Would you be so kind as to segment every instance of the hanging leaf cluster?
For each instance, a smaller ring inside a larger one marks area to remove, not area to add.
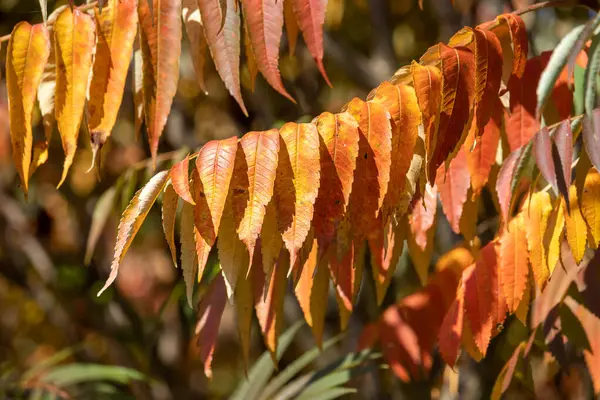
[[[278,67],[279,51],[285,14],[290,49],[294,49],[297,35],[301,31],[307,46],[324,78],[329,83],[323,64],[323,26],[327,2],[316,0],[251,0],[182,0],[172,1],[150,0],[110,0],[90,3],[79,8],[63,6],[56,9],[43,24],[31,25],[24,21],[16,25],[10,37],[7,58],[7,81],[10,109],[13,156],[24,189],[27,194],[29,176],[48,159],[48,144],[55,124],[61,137],[65,158],[62,176],[58,186],[64,182],[75,155],[80,128],[87,132],[95,157],[112,133],[122,100],[129,67],[133,58],[136,131],[146,127],[152,158],[156,159],[159,141],[165,126],[177,90],[183,25],[186,31],[190,46],[190,52],[200,88],[205,92],[204,71],[209,53],[222,80],[243,111],[247,115],[240,88],[240,51],[243,34],[247,63],[253,86],[259,71],[273,88],[293,102],[292,97],[284,87]],[[45,138],[34,143],[30,118],[37,100],[43,118]],[[42,11],[46,15],[46,2],[41,2]]]
[[[182,268],[189,304],[193,304],[195,284],[203,278],[211,254],[218,259],[219,271],[199,300],[197,333],[207,376],[216,343],[216,333],[227,298],[235,304],[244,359],[249,360],[251,320],[256,314],[266,346],[275,357],[283,321],[283,301],[289,280],[318,345],[322,344],[325,309],[322,304],[332,284],[337,300],[342,328],[347,326],[365,272],[371,271],[379,305],[383,300],[405,245],[424,289],[400,300],[364,331],[360,345],[367,348],[379,343],[392,370],[403,380],[417,379],[432,368],[435,344],[448,365],[454,366],[461,350],[480,361],[510,314],[532,329],[531,339],[539,328],[570,318],[580,322],[586,332],[598,332],[598,309],[589,285],[598,281],[598,256],[590,256],[600,243],[600,154],[600,111],[596,109],[596,80],[600,63],[599,16],[569,33],[554,50],[529,59],[526,26],[515,12],[458,32],[446,43],[439,43],[371,92],[365,101],[355,97],[337,114],[325,112],[309,123],[288,122],[279,129],[249,132],[239,138],[212,141],[167,170],[158,173],[136,193],[121,217],[111,272],[103,291],[116,279],[121,262],[154,202],[162,195],[163,228],[174,263]],[[121,53],[122,46],[111,51],[111,41],[95,33],[94,18],[66,7],[56,18],[50,35],[43,26],[17,25],[10,41],[7,71],[15,164],[24,182],[43,155],[31,141],[29,121],[35,94],[61,90],[61,95],[40,97],[40,107],[53,108],[69,163],[85,102],[84,72],[97,68],[92,52]],[[183,13],[190,38],[205,39],[220,72],[236,70],[239,53],[225,55],[216,48],[237,52],[240,8],[244,16],[247,53],[271,85],[287,97],[277,70],[277,52],[283,17],[294,15],[322,70],[322,39],[312,36],[324,10],[269,0],[242,0],[241,9],[236,2],[184,2]],[[153,12],[145,1],[138,4],[139,46],[144,67],[138,83],[143,100],[140,109],[150,136],[153,157],[175,92],[181,30],[177,2],[153,2]],[[465,245],[443,254],[432,269],[438,196],[451,229],[465,238]],[[101,96],[93,111],[110,118],[109,101],[120,101],[123,83],[109,71],[108,75],[92,74],[90,88],[101,87],[115,96]],[[532,339],[519,344],[500,375],[494,395],[499,396],[508,388],[517,368],[523,366],[534,343]],[[484,193],[490,195],[498,215],[494,240],[481,244],[479,219]],[[92,100],[87,106],[92,142],[101,145],[107,136],[101,117],[91,118]],[[585,350],[597,393],[600,389],[597,352]],[[561,350],[566,334],[545,331],[547,347]],[[114,0],[95,19],[106,17],[125,7],[131,2]],[[236,71],[223,80],[242,106]],[[584,300],[581,304],[566,295],[569,285],[575,282]],[[189,20],[200,21],[204,35],[189,29]],[[23,67],[28,59],[38,59],[37,68]],[[57,69],[44,70],[51,59]],[[179,228],[180,247],[173,243]],[[83,53],[72,58],[74,49]]]

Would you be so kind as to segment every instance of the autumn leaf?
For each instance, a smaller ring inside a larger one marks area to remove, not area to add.
[[[279,134],[276,129],[262,132],[249,132],[240,140],[235,160],[235,165],[230,188],[233,192],[232,201],[236,230],[240,239],[247,246],[252,261],[256,240],[261,230],[261,228],[265,214],[265,208],[270,201],[273,194],[278,162],[278,156],[280,145]]]
[[[528,262],[527,241],[524,215],[520,213],[510,221],[500,235],[499,262],[499,277],[503,290],[508,308],[509,312],[515,312],[523,296],[527,283],[527,279],[529,267]]]
[[[340,314],[340,326],[341,330],[345,330],[348,326],[350,315],[354,307],[354,303],[360,287],[364,265],[364,257],[366,247],[363,242],[359,242],[353,241],[342,257],[338,257],[332,246],[327,256],[329,261],[329,269],[335,291]]]
[[[50,39],[48,31],[43,24],[30,25],[26,22],[21,22],[15,26],[11,35],[7,52],[6,68],[8,103],[13,160],[20,178],[26,198],[28,191],[28,181],[30,174],[30,167],[32,159],[33,137],[31,121],[37,91],[42,79],[44,69],[50,54]]]
[[[195,334],[197,338],[197,344],[200,348],[200,358],[203,362],[205,375],[210,379],[212,376],[212,361],[218,335],[218,330],[226,303],[226,293],[224,280],[221,274],[218,274],[212,281],[207,291],[203,296],[198,308],[197,317],[197,321],[195,329]]]
[[[565,120],[554,130],[553,141],[554,141],[556,154],[553,152],[553,156],[557,180],[558,189],[569,207],[570,203],[569,188],[571,184],[571,166],[573,155],[573,136],[569,120]]]
[[[371,101],[381,103],[388,111],[391,117],[390,121],[392,130],[390,177],[389,188],[384,199],[383,210],[384,220],[400,206],[406,183],[406,178],[411,162],[409,155],[413,153],[418,134],[418,128],[421,121],[421,116],[415,91],[412,87],[405,85],[394,85],[384,82],[375,90]]]
[[[234,296],[234,301],[236,312],[236,319],[240,342],[245,368],[247,369],[249,363],[250,353],[251,332],[254,313],[255,296],[252,277],[249,273],[250,265],[240,265],[239,277],[236,284],[236,288]],[[261,269],[260,265],[261,261],[260,252],[251,262],[259,265],[254,265],[251,267]]]
[[[283,309],[289,265],[289,258],[285,251],[282,251],[275,267],[272,271],[272,276],[266,281],[264,271],[258,268],[253,268],[251,271],[253,283],[256,315],[263,334],[264,341],[267,348],[270,352],[274,363],[277,362],[276,352],[278,343],[278,338],[284,323]]]
[[[583,120],[583,142],[588,155],[592,163],[597,170],[600,170],[600,108],[592,111],[590,116],[586,115]]]
[[[177,255],[174,236],[176,219],[176,214],[179,197],[171,184],[168,184],[165,189],[162,203],[162,221],[163,231],[168,244],[174,266],[177,267]]]
[[[282,33],[283,23],[283,1],[269,0],[241,0],[245,22],[248,24],[248,31],[258,69],[272,87],[286,98],[295,103],[294,99],[286,90],[282,83],[278,65],[279,61],[279,47]]]
[[[378,235],[369,239],[368,241],[371,259],[371,268],[375,284],[377,303],[381,305],[399,260],[404,248],[404,241],[406,236],[407,220],[403,219],[396,224],[390,217],[381,230],[378,231]]]
[[[600,175],[597,170],[594,169],[591,173],[588,174],[585,180],[585,184],[581,202],[581,212],[586,222],[590,229],[591,237],[594,241],[590,244],[594,249],[598,248],[600,241]]]
[[[190,53],[195,72],[196,80],[201,90],[206,94],[208,94],[206,86],[204,69],[205,70],[207,50],[208,50],[208,44],[205,36],[204,29],[199,6],[199,0],[182,0],[182,16],[190,46]]]
[[[412,212],[409,216],[409,223],[411,231],[415,239],[416,244],[420,247],[421,250],[425,250],[427,243],[427,233],[434,224],[435,220],[437,205],[437,186],[430,187],[428,183],[423,197],[423,201],[417,201],[414,206]]]
[[[559,194],[556,171],[556,168],[552,154],[552,148],[553,144],[547,127],[543,127],[533,138],[533,149],[537,165],[541,174],[544,178],[551,186],[556,194]]]
[[[451,162],[446,170],[444,165],[440,166],[436,180],[444,213],[448,220],[452,229],[456,233],[460,233],[460,227],[459,225],[464,205],[467,199],[467,195],[470,185],[470,177],[467,162],[467,157],[466,152],[463,147]]]
[[[347,106],[346,110],[357,120],[359,127],[359,151],[353,188],[350,199],[351,218],[355,237],[367,237],[375,229],[374,222],[382,206],[387,191],[390,177],[391,157],[391,134],[390,116],[388,112],[381,104],[373,102],[365,102],[355,97]]]
[[[293,268],[300,249],[309,232],[313,218],[314,206],[319,190],[320,173],[319,168],[319,136],[315,124],[305,124],[287,123],[279,130],[280,140],[280,152],[278,159],[277,177],[275,183],[275,193],[277,197],[279,230],[282,235],[284,243],[290,254],[290,264]]]
[[[62,176],[58,186],[59,188],[64,182],[74,158],[77,146],[77,141],[85,104],[90,71],[92,67],[93,55],[96,40],[95,33],[95,25],[93,19],[88,15],[78,10],[67,7],[59,14],[53,27],[55,39],[56,78],[55,115],[62,141],[65,158]]]
[[[196,161],[196,169],[199,178],[196,182],[196,206],[194,210],[194,217],[196,229],[196,251],[198,259],[198,280],[201,279],[209,254],[220,228],[221,219],[223,214],[233,172],[236,153],[238,146],[238,140],[235,136],[226,140],[212,141],[205,144],[199,152]]]
[[[332,87],[323,64],[323,55],[324,51],[323,42],[323,27],[327,5],[327,0],[292,0],[294,13],[300,29],[302,31],[304,40],[320,71],[328,86]]]
[[[323,189],[319,191],[314,207],[314,214],[313,223],[315,230],[315,236],[319,243],[320,250],[324,252],[335,235],[336,228],[345,213],[350,197],[357,160],[359,135],[358,130],[358,124],[350,114],[346,113],[333,114],[326,112],[316,118],[315,123],[319,134],[320,152],[320,185]]]
[[[552,207],[550,196],[547,192],[540,191],[533,194],[529,200],[525,200],[524,205],[524,214],[526,222],[525,226],[527,235],[527,245],[534,278],[536,283],[539,288],[543,288],[549,277],[549,272],[547,264],[547,257],[546,250],[544,246],[544,236],[547,230]]]
[[[440,354],[444,360],[450,367],[454,368],[456,360],[460,351],[461,339],[463,332],[463,322],[465,311],[464,285],[462,282],[457,289],[456,297],[445,316],[439,330],[438,338]],[[466,270],[472,273],[474,265]]]
[[[563,202],[562,204],[568,212],[565,212],[565,219],[566,235],[568,243],[577,264],[581,262],[586,248],[588,232],[587,226],[580,209],[575,186],[571,186],[569,189],[570,206],[568,206]]]
[[[98,294],[99,297],[114,281],[117,277],[119,266],[128,250],[134,238],[159,194],[161,193],[169,177],[169,171],[163,171],[158,173],[148,181],[146,185],[137,192],[123,213],[119,224],[115,248],[115,252],[111,266],[111,272],[107,281]]]
[[[514,151],[528,142],[541,127],[535,116],[537,101],[535,93],[543,67],[541,57],[537,56],[527,61],[522,79],[510,79],[508,88],[510,92],[510,115],[507,121],[506,129],[506,133],[510,151]]]
[[[122,98],[137,31],[137,15],[136,2],[132,0],[109,0],[101,13],[98,8],[94,8],[94,16],[97,29],[96,35],[97,42],[90,86],[90,94],[87,107],[88,113],[88,127],[91,137],[92,150],[96,153],[104,144],[110,135],[116,121]]]
[[[521,79],[524,77],[529,49],[528,50],[529,40],[527,34],[525,23],[521,17],[515,14],[509,13],[500,15],[496,19],[501,25],[504,24],[508,29],[509,36],[505,38],[509,40],[508,47],[512,49],[512,69],[509,81],[507,82],[507,86],[509,89],[513,82]],[[502,53],[506,56],[505,52]],[[503,50],[505,47],[503,44]]]
[[[260,234],[260,250],[263,270],[267,278],[271,277],[273,269],[279,257],[281,250],[283,247],[283,239],[281,233],[279,232],[278,215],[277,207],[273,197],[266,208],[265,214]]]
[[[227,199],[221,219],[218,234],[219,239],[217,245],[220,263],[227,291],[227,297],[231,300],[235,290],[238,278],[240,278],[240,272],[247,271],[252,259],[245,244],[242,242],[236,233],[235,214],[232,203],[234,200],[230,190],[230,194]]]
[[[444,161],[449,162],[455,156],[465,139],[470,127],[474,102],[475,68],[475,62],[473,54],[467,48],[452,48],[440,43],[440,52],[442,79],[442,100],[439,118],[439,129],[428,168],[428,178],[431,183],[435,181],[436,171]]]
[[[142,124],[145,118],[144,113],[143,88],[143,70],[142,51],[139,44],[140,33],[139,35],[139,31],[136,40],[134,43],[133,64],[132,66],[133,70],[132,85],[134,109],[134,131],[136,142],[140,140]]]
[[[225,16],[224,23],[221,30],[221,24],[223,19],[222,10],[217,1],[205,0],[197,0],[202,20],[205,35],[212,58],[214,61],[216,69],[232,97],[236,100],[245,115],[248,115],[247,111],[242,98],[240,86],[239,73],[240,41],[240,24],[239,7],[236,6],[236,0],[227,0],[227,12]]]
[[[476,262],[474,268],[470,273],[468,269],[463,272],[463,278],[465,302],[465,308],[473,338],[479,352],[485,357],[495,324],[495,311],[498,307],[499,298],[498,289],[498,272],[496,268],[496,255],[494,242],[489,242],[481,251],[481,257]]]
[[[442,75],[439,69],[433,66],[422,66],[414,61],[411,65],[411,73],[419,107],[421,111],[425,135],[425,146],[427,157],[427,162],[430,163],[435,148],[437,144],[440,116],[440,110],[442,102]],[[428,180],[432,183],[432,178]]]
[[[189,155],[187,155],[183,160],[175,164],[171,169],[171,179],[173,187],[177,194],[185,201],[193,205],[196,204],[194,200],[190,190],[189,177]]]
[[[473,191],[473,195],[477,196],[487,184],[492,167],[495,164],[498,145],[500,140],[501,130],[503,122],[503,110],[501,105],[497,99],[492,109],[492,114],[484,128],[479,138],[475,139],[473,134],[472,140],[468,137],[464,147],[471,149],[471,142],[474,141],[472,150],[467,152],[467,163],[471,179],[471,184]]]
[[[156,164],[159,140],[165,126],[177,88],[179,77],[179,60],[181,49],[182,30],[181,23],[181,3],[176,1],[151,0],[155,12],[151,13],[146,0],[138,3],[140,42],[143,64],[143,99],[145,120],[153,163]]]
[[[329,277],[327,265],[324,258],[319,259],[318,241],[315,238],[312,243],[311,250],[307,260],[301,270],[301,274],[295,287],[295,293],[307,323],[311,327],[316,343],[320,349],[322,346],[322,340],[325,321],[326,308],[323,302],[328,296],[329,284]]]

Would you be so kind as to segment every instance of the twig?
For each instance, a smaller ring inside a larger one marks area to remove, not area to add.
[[[89,10],[95,8],[98,3],[99,2],[95,1],[94,2],[82,5],[78,7],[75,7],[80,11],[85,12]],[[0,43],[7,41],[10,39],[12,33],[0,37]],[[49,21],[47,24],[48,28],[54,24],[54,21]]]

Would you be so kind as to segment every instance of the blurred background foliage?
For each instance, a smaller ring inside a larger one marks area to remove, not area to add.
[[[194,337],[195,314],[186,304],[181,274],[173,267],[162,232],[158,207],[151,212],[121,267],[117,284],[100,298],[95,296],[109,272],[119,215],[137,187],[150,177],[146,139],[136,140],[134,134],[132,90],[127,90],[112,137],[102,151],[101,168],[86,174],[92,158],[88,137],[80,134],[80,147],[66,185],[59,192],[54,188],[61,174],[63,154],[58,135],[53,136],[49,160],[32,178],[29,200],[25,202],[11,159],[5,83],[0,84],[0,396],[18,396],[22,392],[4,390],[37,382],[28,371],[45,360],[54,360],[58,366],[103,364],[131,368],[143,374],[138,376],[129,370],[117,370],[117,390],[111,394],[147,399],[224,398],[246,379],[232,307],[228,304],[222,320],[213,365],[213,378],[210,382],[203,374]],[[289,56],[284,35],[280,64],[285,86],[298,102],[297,106],[280,96],[259,77],[252,93],[247,67],[242,66],[242,91],[250,116],[246,119],[226,90],[209,60],[207,75],[208,97],[198,89],[186,40],[181,57],[179,88],[160,147],[164,167],[210,140],[280,126],[284,121],[309,120],[323,111],[337,111],[354,96],[365,97],[368,91],[391,76],[397,68],[417,58],[432,44],[446,40],[462,27],[493,19],[498,14],[529,5],[528,0],[456,0],[453,6],[449,0],[424,0],[422,11],[416,0],[329,0],[325,28],[325,65],[334,89],[327,88],[306,48],[300,42],[294,56]],[[376,306],[374,288],[370,278],[364,279],[357,305],[346,334],[326,351],[314,357],[301,370],[316,371],[356,350],[357,337],[365,324],[375,319],[382,309],[421,286],[408,257],[404,254],[382,308]],[[436,364],[428,380],[409,384],[400,383],[387,369],[370,368],[348,383],[358,394],[339,393],[364,398],[455,398],[459,381]],[[552,49],[566,32],[589,17],[583,8],[545,9],[524,16],[530,37],[530,56]],[[495,378],[511,351],[511,337],[526,334],[517,327],[508,327],[505,349],[500,340],[483,364],[463,365],[460,376],[461,398],[487,397]],[[95,205],[102,194],[117,183],[121,185],[117,205],[103,229],[89,266],[84,265],[85,248]],[[0,0],[0,35],[9,34],[18,21],[41,22],[38,0]],[[307,326],[302,326],[280,361],[280,370],[316,346]],[[582,364],[576,363],[555,393],[585,394]],[[435,243],[437,256],[456,245],[460,240],[440,218]],[[332,292],[324,304],[327,308],[325,339],[339,334],[339,318]],[[287,326],[302,319],[302,312],[291,290],[285,300]],[[251,358],[256,361],[265,349],[255,325]],[[39,110],[34,112],[35,133],[42,135]],[[4,76],[5,46],[0,52],[1,70]],[[50,10],[66,1],[47,1]],[[81,398],[94,398],[86,391],[75,392]],[[88,377],[92,380],[108,380],[100,374]],[[552,377],[552,372],[540,369],[536,373]],[[109,398],[109,393],[97,392],[98,398]],[[56,396],[74,394],[68,390]],[[207,288],[201,283],[199,293]]]

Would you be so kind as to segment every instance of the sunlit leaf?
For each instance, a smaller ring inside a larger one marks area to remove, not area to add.
[[[204,31],[203,22],[200,13],[199,0],[182,0],[182,16],[190,46],[190,53],[195,71],[196,81],[202,91],[206,94],[208,93],[205,80],[205,68],[208,45]]]
[[[459,224],[463,210],[463,207],[467,199],[467,195],[470,184],[470,176],[467,164],[467,156],[464,147],[450,163],[447,170],[443,164],[438,171],[436,181],[444,213],[450,223],[452,230],[456,233],[460,233],[460,229]]]
[[[324,51],[323,42],[323,26],[325,19],[325,15],[327,4],[327,0],[314,0],[310,1],[300,0],[292,0],[294,13],[296,17],[299,27],[303,34],[304,40],[320,71],[327,84],[332,87],[323,64],[323,55]]]
[[[527,283],[527,276],[529,271],[526,233],[525,226],[525,220],[523,214],[517,214],[507,225],[502,232],[500,237],[499,260],[499,277],[506,299],[509,312],[515,312],[524,294]]]

